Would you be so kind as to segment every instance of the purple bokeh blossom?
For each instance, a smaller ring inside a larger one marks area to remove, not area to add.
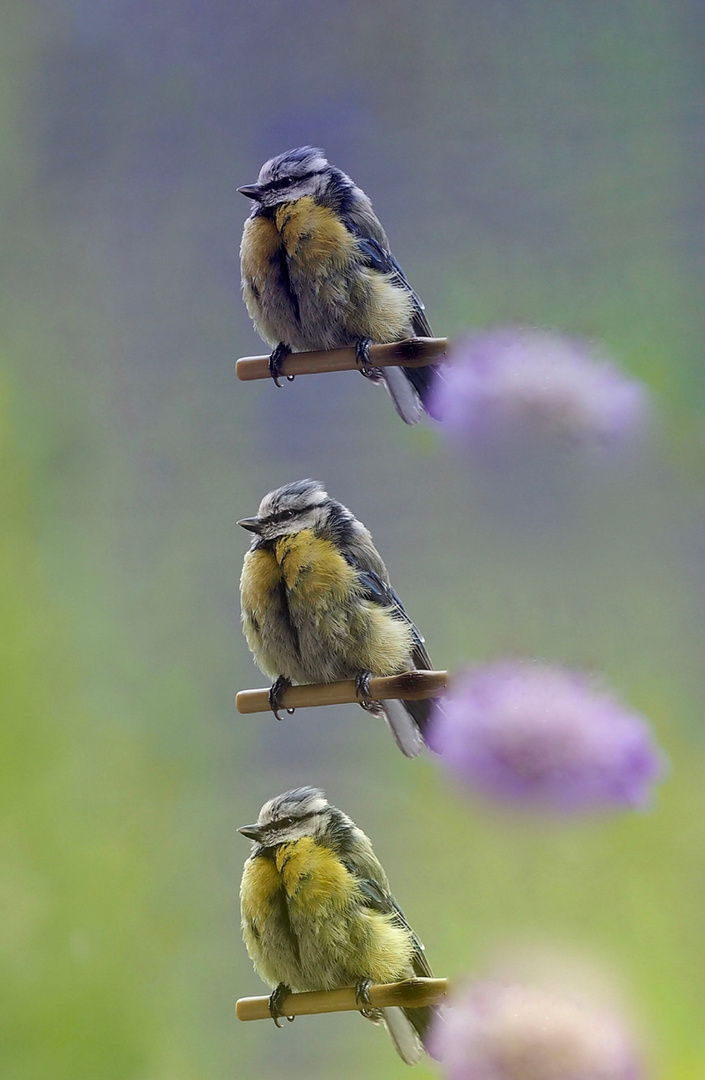
[[[506,327],[467,337],[454,344],[442,377],[436,380],[430,411],[441,420],[442,427],[453,444],[494,462],[529,451],[539,454],[576,451],[583,456],[599,457],[634,446],[645,432],[650,415],[649,397],[644,385],[626,375],[587,344],[549,331]]]
[[[434,711],[429,744],[439,753],[448,770],[465,785],[491,797],[508,802],[561,812],[575,812],[625,807],[642,807],[648,803],[653,785],[663,771],[663,762],[644,719],[624,706],[606,690],[594,686],[586,675],[546,663],[504,660],[464,672],[454,682],[450,690]]]
[[[449,1080],[643,1080],[645,1072],[633,1040],[617,1016],[606,1010],[538,986],[493,982],[475,982],[462,988],[436,1022],[431,1038],[431,1050],[442,1062],[443,1071]]]

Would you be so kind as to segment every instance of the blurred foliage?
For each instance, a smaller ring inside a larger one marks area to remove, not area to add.
[[[237,889],[247,844],[234,832],[270,795],[301,782],[319,783],[370,835],[439,975],[480,969],[496,943],[557,937],[613,966],[652,1040],[659,1077],[693,1080],[705,1073],[703,947],[705,518],[703,496],[703,123],[705,20],[693,0],[596,4],[371,0],[345,6],[302,0],[293,19],[278,2],[32,0],[2,9],[0,85],[2,390],[0,711],[2,720],[0,983],[2,1078],[148,1078],[407,1075],[380,1031],[352,1016],[302,1020],[283,1031],[234,1021],[234,999],[261,990],[239,939]],[[234,525],[272,486],[313,473],[371,527],[398,589],[442,667],[512,651],[603,670],[619,694],[652,719],[672,769],[650,813],[567,827],[499,817],[448,790],[432,760],[402,761],[381,725],[352,708],[298,714],[284,723],[235,715],[235,690],[261,684],[238,628],[237,578],[247,539]],[[234,357],[261,351],[239,299],[237,245],[245,213],[234,188],[253,179],[264,157],[301,142],[318,143],[369,192],[437,333],[518,320],[596,337],[658,396],[667,450],[637,474],[611,478],[602,491],[557,492],[540,480],[521,497],[447,460],[430,430],[404,430],[384,396],[355,375],[302,379],[283,390],[235,383]]]

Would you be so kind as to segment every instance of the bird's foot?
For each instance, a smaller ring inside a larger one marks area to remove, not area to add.
[[[279,1019],[285,1015],[282,1011],[282,1006],[285,999],[291,992],[291,987],[281,981],[269,996],[269,1012],[276,1026],[280,1029]],[[289,1022],[293,1022],[296,1017],[290,1016],[285,1017]]]
[[[269,372],[277,387],[281,386],[279,379],[281,372],[281,366],[286,358],[292,351],[290,347],[283,342],[279,342],[270,355],[269,360]],[[293,381],[295,376],[291,375],[286,375],[287,381]]]
[[[355,679],[355,688],[358,701],[362,708],[369,712],[377,712],[377,703],[371,699],[370,692],[370,682],[373,673],[370,670],[359,672]]]
[[[356,363],[362,375],[367,378],[374,378],[376,373],[370,361],[370,346],[373,340],[369,338],[362,338],[357,341],[355,348]]]
[[[283,719],[279,714],[279,709],[284,707],[281,702],[280,699],[284,691],[292,685],[289,679],[280,674],[272,684],[269,690],[268,696],[269,706],[275,717],[279,722]],[[293,714],[295,710],[287,707],[286,711],[289,715]]]
[[[373,981],[369,978],[363,978],[356,983],[355,992],[355,1000],[358,1005],[362,1006],[359,1011],[364,1016],[369,1018],[371,1015],[371,1004],[369,991]]]

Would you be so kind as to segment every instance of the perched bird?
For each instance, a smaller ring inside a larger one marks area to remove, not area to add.
[[[291,991],[330,990],[355,986],[363,1015],[386,1026],[399,1054],[408,1065],[418,1063],[434,1007],[369,1009],[369,984],[432,976],[423,947],[391,894],[388,880],[367,836],[345,814],[328,803],[322,790],[303,786],[273,798],[262,806],[257,822],[238,830],[253,841],[251,853],[245,864],[241,886],[242,933],[248,952],[261,979],[275,988],[270,997],[270,1012],[277,1026],[284,998]]]
[[[365,526],[344,506],[330,497],[319,482],[307,478],[284,486],[264,496],[257,515],[237,522],[255,535],[244,561],[240,585],[244,635],[260,669],[273,680],[269,702],[276,716],[281,692],[288,685],[356,679],[361,702],[369,711],[384,715],[401,750],[411,758],[420,752],[431,706],[429,700],[369,702],[369,677],[388,676],[415,669],[432,669],[422,638],[390,584],[388,572]]]
[[[361,372],[374,381],[385,383],[402,418],[411,425],[423,415],[436,367],[374,369],[369,362],[369,344],[394,342],[414,336],[433,336],[422,304],[390,251],[389,242],[367,196],[344,172],[330,165],[320,149],[304,145],[273,158],[263,164],[257,183],[237,189],[256,204],[245,224],[241,247],[242,285],[246,306],[260,336],[273,347],[269,369],[277,385],[280,365],[289,352],[355,346]]]

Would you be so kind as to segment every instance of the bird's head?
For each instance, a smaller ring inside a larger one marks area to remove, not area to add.
[[[294,202],[306,196],[312,197],[322,203],[334,205],[341,209],[352,200],[366,197],[344,173],[330,165],[321,149],[309,146],[303,146],[288,151],[270,159],[262,166],[256,183],[238,188],[240,193],[251,199],[263,209],[270,209],[284,203]]]
[[[343,816],[327,800],[323,791],[312,787],[300,787],[272,798],[263,805],[256,823],[239,828],[239,832],[262,847],[269,848],[296,841],[304,837],[319,837],[326,833],[337,818]]]
[[[282,536],[295,534],[307,528],[317,533],[338,526],[344,521],[354,523],[354,517],[345,507],[330,498],[320,482],[310,479],[305,479],[288,484],[269,493],[263,498],[256,516],[242,519],[237,524],[255,534],[260,541],[270,541]]]
[[[295,201],[307,195],[313,196],[327,185],[331,168],[323,153],[319,148],[305,146],[290,150],[269,160],[262,166],[256,183],[238,188],[240,193],[265,207],[273,207],[282,203]]]

